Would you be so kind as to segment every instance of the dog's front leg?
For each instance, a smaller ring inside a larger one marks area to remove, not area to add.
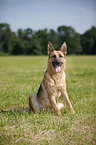
[[[69,108],[72,113],[76,113],[75,112],[72,106],[68,96],[67,91],[62,91],[61,95],[64,100],[66,104]]]
[[[50,95],[48,95],[49,100],[54,110],[57,112],[58,116],[61,116],[61,111],[59,109],[57,104],[56,103],[55,97]]]

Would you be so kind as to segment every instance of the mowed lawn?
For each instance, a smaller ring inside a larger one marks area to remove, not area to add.
[[[96,144],[96,113],[96,56],[66,56],[66,73],[67,91],[71,102],[76,113],[75,115],[72,115],[66,105],[64,103],[64,109],[62,109],[62,116],[58,117],[56,113],[53,112],[43,111],[36,114],[20,113],[10,111],[7,113],[2,113],[0,110],[0,145],[40,145],[90,145]],[[0,108],[10,109],[19,108],[28,108],[28,102],[29,94],[32,92],[36,93],[41,82],[43,78],[44,72],[46,70],[47,62],[47,56],[10,56],[6,57],[0,57]],[[62,98],[60,101],[63,102]]]

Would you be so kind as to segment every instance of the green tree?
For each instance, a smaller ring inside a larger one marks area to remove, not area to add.
[[[58,26],[58,35],[59,39],[58,40],[60,45],[65,41],[67,43],[68,47],[68,54],[81,54],[82,50],[82,48],[80,42],[80,34],[76,33],[74,29],[71,27],[64,26],[60,26],[59,28]]]
[[[58,38],[59,40],[58,34],[55,32],[57,31],[55,31],[52,29],[51,29],[48,34],[49,34],[48,37],[48,41],[52,41],[53,46],[54,44],[55,49],[59,49]]]
[[[12,43],[12,38],[14,34],[15,36],[15,33],[12,33],[10,28],[8,24],[4,23],[3,23],[1,24],[0,25],[0,44],[1,42],[0,47],[0,51],[3,51],[5,53],[11,53],[12,51],[12,46],[13,48]]]
[[[37,55],[42,55],[43,53],[42,52],[42,48],[40,42],[39,40],[38,42],[38,39],[37,34],[34,34],[32,38],[32,43],[31,41],[32,45],[32,49],[30,50],[32,50],[32,54]]]
[[[81,44],[83,49],[83,53],[86,54],[96,54],[96,28],[94,25],[93,27],[84,33],[81,37]]]
[[[14,48],[13,49],[13,54],[17,55],[20,54],[29,54],[32,52],[28,50],[30,50],[32,46],[31,47],[32,36],[32,32],[33,32],[29,27],[28,29],[22,30],[23,29],[18,29],[17,34],[18,37],[17,42]]]
[[[0,26],[0,53],[8,54],[12,54],[16,55],[20,54],[24,54],[31,55],[29,54],[35,55],[39,55],[43,54],[46,55],[47,53],[47,47],[48,41],[51,41],[53,44],[55,48],[55,49],[60,48],[60,47],[65,40],[68,46],[68,54],[96,54],[96,27],[93,26],[92,28],[87,31],[82,35],[81,35],[75,31],[72,27],[62,26],[58,27],[57,31],[52,30],[54,29],[49,30],[45,29],[36,31],[34,31],[30,28],[24,29],[26,30],[18,29],[17,33],[12,32],[10,28],[9,24],[5,23],[1,23]]]
[[[38,30],[36,33],[38,40],[41,46],[42,51],[41,49],[42,53],[43,54],[45,54],[43,55],[47,54],[47,51],[46,47],[47,49],[48,39],[48,34],[49,36],[48,31],[49,30],[45,29],[43,30]]]

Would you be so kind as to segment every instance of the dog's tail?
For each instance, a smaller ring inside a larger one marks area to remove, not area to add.
[[[24,108],[18,109],[20,108],[16,108],[14,109],[1,109],[1,112],[6,113],[4,112],[9,112],[9,111],[22,113],[26,112],[30,113],[30,109],[28,108]]]

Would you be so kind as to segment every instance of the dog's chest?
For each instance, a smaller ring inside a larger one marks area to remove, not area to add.
[[[44,76],[44,83],[46,92],[50,93],[48,94],[53,94],[57,97],[59,97],[61,95],[62,89],[66,89],[65,76],[65,72],[59,73],[55,75],[51,76],[50,75],[47,71]]]
[[[52,78],[54,82],[54,84],[58,89],[58,91],[61,91],[61,87],[65,85],[65,76],[66,76],[64,72],[61,74],[59,73],[53,76]]]

